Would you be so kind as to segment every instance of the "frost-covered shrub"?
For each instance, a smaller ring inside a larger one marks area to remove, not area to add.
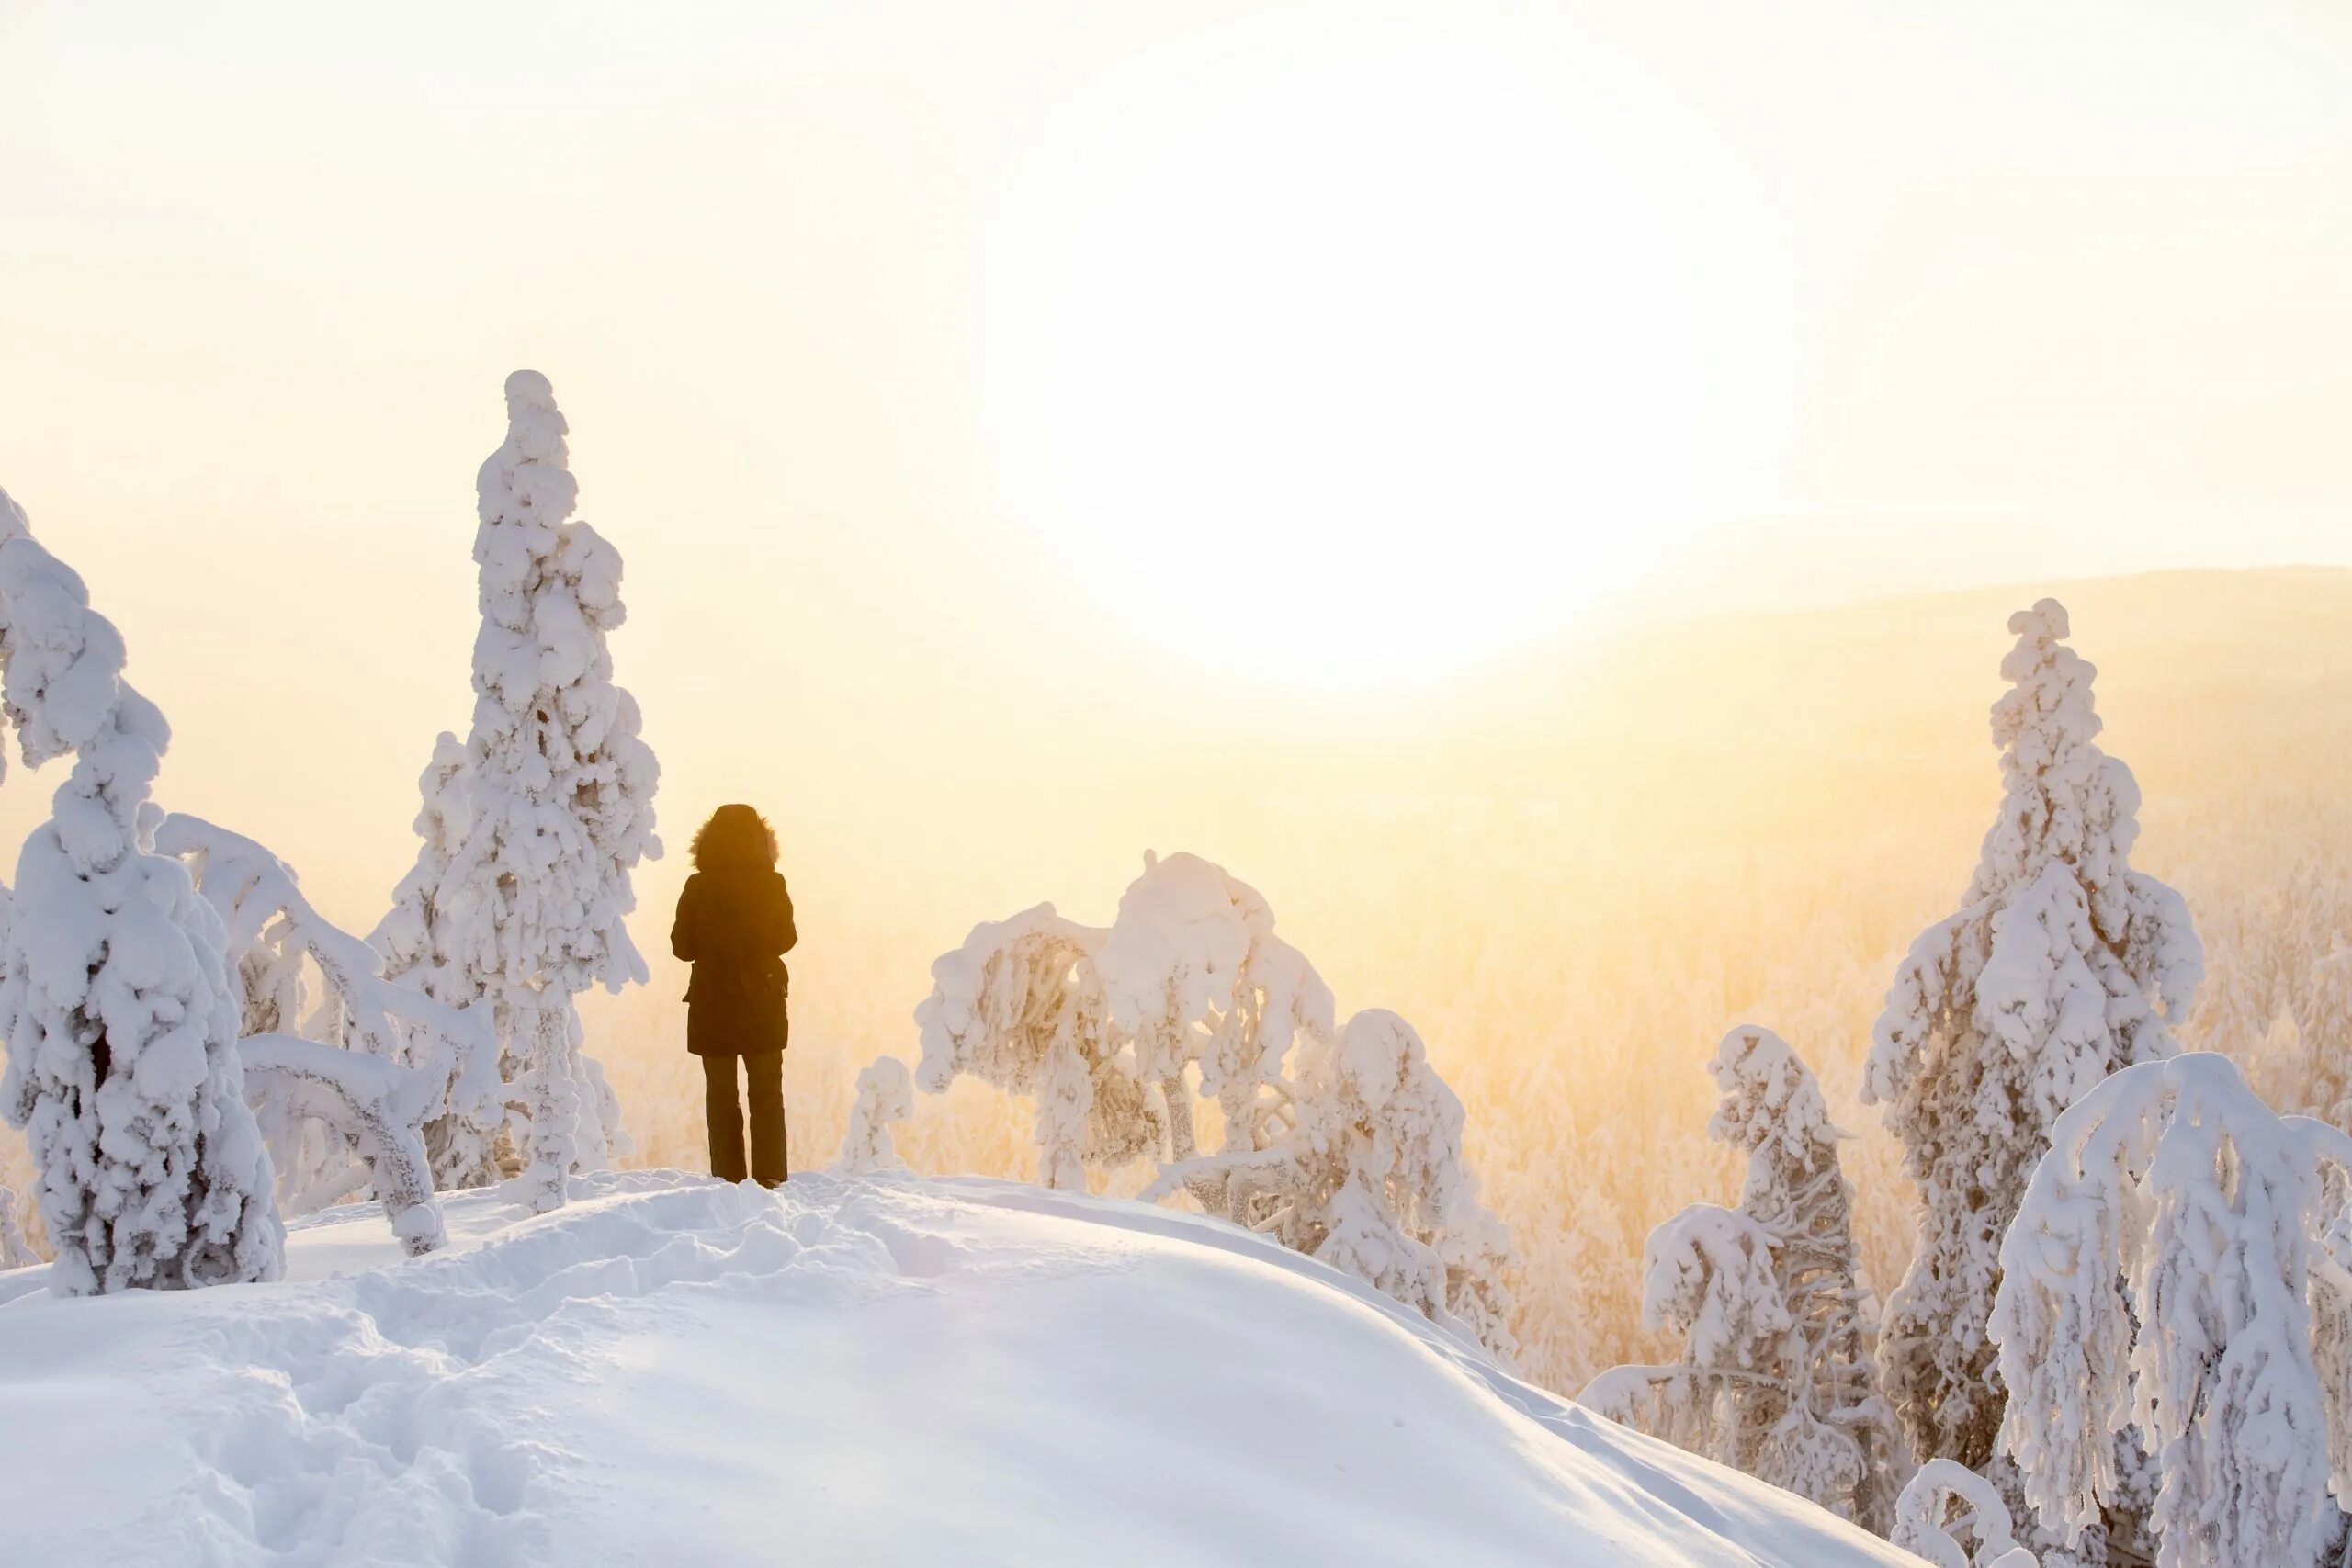
[[[832,1169],[842,1175],[861,1175],[885,1171],[904,1171],[907,1168],[893,1145],[890,1126],[906,1122],[912,1114],[912,1083],[903,1061],[886,1055],[860,1071],[856,1083],[856,1094],[842,1147]]]
[[[2278,1117],[2257,1099],[2227,1058],[2200,1052],[2129,1067],[2095,1087],[2062,1115],[2000,1248],[2004,1273],[1990,1322],[2009,1400],[1998,1438],[2035,1512],[2072,1543],[2097,1530],[2122,1485],[2111,1433],[2136,1427],[2159,1470],[2160,1485],[2148,1520],[2158,1568],[2303,1567],[2337,1560],[2346,1523],[2333,1496],[2352,1485],[2352,1292],[2342,1181],[2352,1169],[2352,1138],[2313,1119]]]
[[[2046,598],[2008,623],[2018,640],[2001,667],[2011,686],[1992,709],[1992,736],[2001,753],[2004,795],[1958,912],[1923,931],[1902,962],[1874,1029],[1863,1100],[1881,1105],[1923,1200],[1919,1233],[1908,1273],[1889,1302],[1880,1347],[1888,1390],[1916,1452],[1984,1469],[1991,1462],[2004,1400],[1985,1325],[1999,1277],[1998,1243],[2060,1112],[2110,1072],[2176,1051],[2166,1021],[2188,1013],[2201,974],[2201,949],[2179,895],[2129,865],[2140,795],[2129,769],[2093,744],[2101,726],[2092,703],[2093,667],[2060,641],[2069,631],[2064,608]]]
[[[2011,1517],[1996,1488],[1984,1477],[1950,1459],[1933,1459],[1923,1464],[1905,1486],[1896,1504],[1893,1542],[1940,1568],[2039,1568],[2032,1553],[2015,1541]],[[1975,1540],[1973,1553],[1954,1539],[1954,1530]]]
[[[1148,1155],[1160,1163],[1148,1198],[1185,1190],[1208,1213],[1270,1235],[1462,1329],[1508,1360],[1513,1349],[1505,1272],[1516,1264],[1509,1231],[1481,1204],[1461,1152],[1462,1111],[1408,1023],[1389,1012],[1362,1012],[1335,1035],[1331,994],[1301,953],[1273,934],[1273,913],[1256,891],[1199,856],[1149,856],[1107,931],[1065,920],[1047,904],[975,929],[963,946],[933,963],[933,992],[919,1008],[922,1089],[941,1094],[963,1073],[1034,1100],[1042,1179],[1050,1186],[1082,1190],[1089,1169],[1114,1169]],[[1201,1153],[1193,1126],[1194,1076],[1200,1096],[1216,1101],[1224,1136],[1216,1151]]]
[[[1452,1320],[1507,1363],[1517,1349],[1509,1327],[1511,1302],[1504,1273],[1516,1263],[1509,1231],[1478,1201],[1477,1182],[1463,1156],[1464,1108],[1429,1063],[1424,1043],[1405,1020],[1384,1010],[1366,1010],[1352,1016],[1337,1036],[1307,1035],[1294,1083],[1280,1086],[1294,1123],[1258,1151],[1239,1148],[1166,1167],[1151,1190],[1155,1195],[1181,1183],[1197,1192],[1204,1176],[1217,1179],[1232,1218],[1356,1277],[1437,1320]]]
[[[385,980],[377,951],[320,916],[301,892],[294,871],[257,842],[187,814],[172,814],[156,829],[157,850],[183,860],[225,925],[227,959],[243,980],[245,1037],[300,1037],[395,1065],[420,1081],[392,1091],[361,1067],[331,1096],[302,1089],[259,1107],[277,1174],[281,1212],[306,1214],[372,1184],[391,1211],[397,1199],[370,1175],[396,1156],[377,1152],[385,1136],[352,1122],[376,1116],[375,1102],[390,1097],[413,1109],[426,1129],[480,1123],[495,1115],[503,1097],[497,1042],[485,1008],[447,1006],[416,987]],[[322,982],[316,1010],[311,1010],[310,969]],[[318,1115],[291,1113],[305,1107],[325,1107]]]
[[[8,1047],[0,1115],[25,1131],[38,1171],[35,1197],[55,1254],[51,1288],[62,1295],[274,1279],[281,1268],[283,1234],[271,1197],[271,1164],[242,1092],[236,992],[224,961],[222,925],[178,863],[152,852],[150,793],[170,733],[160,711],[123,680],[124,644],[113,625],[91,609],[83,581],[31,538],[22,509],[0,491],[0,701],[28,765],[72,754],[74,765],[53,797],[53,814],[24,844],[0,974],[0,1020]]]
[[[12,1190],[0,1185],[0,1270],[33,1265],[40,1260],[26,1236],[18,1213],[18,1199]]]
[[[1694,1204],[1657,1227],[1644,1248],[1644,1325],[1684,1336],[1682,1356],[1672,1365],[1616,1367],[1592,1381],[1580,1400],[1606,1416],[1759,1476],[1883,1534],[1892,1526],[1899,1459],[1891,1415],[1878,1392],[1871,1349],[1877,1313],[1852,1235],[1852,1190],[1840,1168],[1838,1145],[1848,1136],[1831,1122],[1815,1075],[1786,1043],[1770,1030],[1744,1024],[1725,1034],[1709,1068],[1724,1094],[1707,1130],[1748,1157],[1740,1207]]]
[[[530,1201],[544,1210],[563,1201],[567,1176],[619,1131],[602,1122],[612,1103],[583,1064],[574,996],[596,984],[615,990],[649,974],[623,923],[635,903],[630,874],[640,860],[660,855],[651,807],[660,769],[643,740],[636,701],[614,682],[606,635],[623,622],[620,556],[589,525],[571,519],[577,486],[568,468],[567,425],[546,377],[524,369],[507,379],[508,437],[479,472],[480,525],[475,547],[482,622],[473,655],[474,719],[460,759],[443,743],[423,778],[419,857],[375,937],[400,978],[413,973],[443,1002],[487,1001],[494,1010],[531,1163],[524,1173]],[[443,1134],[444,1145],[474,1168],[449,1174],[471,1183],[495,1177],[497,1149],[481,1124],[460,1124]]]

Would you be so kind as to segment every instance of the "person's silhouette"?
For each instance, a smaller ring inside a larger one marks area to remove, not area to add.
[[[695,835],[690,851],[695,869],[682,891],[673,931],[673,953],[694,966],[688,991],[687,1047],[704,1065],[711,1171],[722,1179],[740,1182],[749,1174],[766,1187],[781,1183],[787,1176],[787,1146],[781,1078],[782,1054],[788,1042],[788,972],[781,957],[797,942],[794,911],[785,880],[775,868],[778,852],[774,831],[752,807],[734,803],[718,807]],[[737,1058],[749,1083],[750,1158],[747,1173],[743,1116],[738,1101]]]

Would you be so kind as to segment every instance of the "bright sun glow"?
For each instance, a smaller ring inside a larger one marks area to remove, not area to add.
[[[1360,36],[1351,47],[1232,47],[1144,80],[1122,79],[1053,118],[1010,173],[983,274],[991,433],[1007,504],[1040,527],[1122,617],[1195,660],[1321,686],[1422,680],[1544,631],[1627,586],[1719,500],[1733,384],[1755,370],[1724,279],[1742,263],[1726,220],[1635,110],[1589,96],[1555,40],[1455,28],[1443,37]]]

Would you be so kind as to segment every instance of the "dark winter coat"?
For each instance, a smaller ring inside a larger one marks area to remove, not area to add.
[[[680,897],[672,939],[673,954],[694,965],[688,991],[688,1050],[698,1055],[748,1055],[780,1049],[788,1043],[788,972],[781,957],[797,942],[793,907],[784,877],[770,866],[728,864],[697,871],[689,877]]]

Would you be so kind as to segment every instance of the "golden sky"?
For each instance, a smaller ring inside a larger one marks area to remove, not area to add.
[[[502,437],[500,383],[518,365],[547,372],[571,422],[582,510],[624,552],[631,619],[615,651],[670,774],[662,806],[673,837],[721,798],[760,799],[845,863],[886,842],[901,867],[955,852],[956,812],[1046,784],[1096,798],[1210,753],[1246,795],[1255,737],[1288,727],[1338,734],[1382,703],[1438,701],[1495,651],[1644,615],[2165,567],[2352,559],[2352,10],[2328,4],[1319,4],[95,5],[0,5],[0,478],[129,636],[134,671],[179,731],[164,796],[277,842],[336,912],[364,927],[406,856],[413,780],[437,729],[467,724],[474,468]],[[11,835],[47,794],[17,778],[0,795]]]

